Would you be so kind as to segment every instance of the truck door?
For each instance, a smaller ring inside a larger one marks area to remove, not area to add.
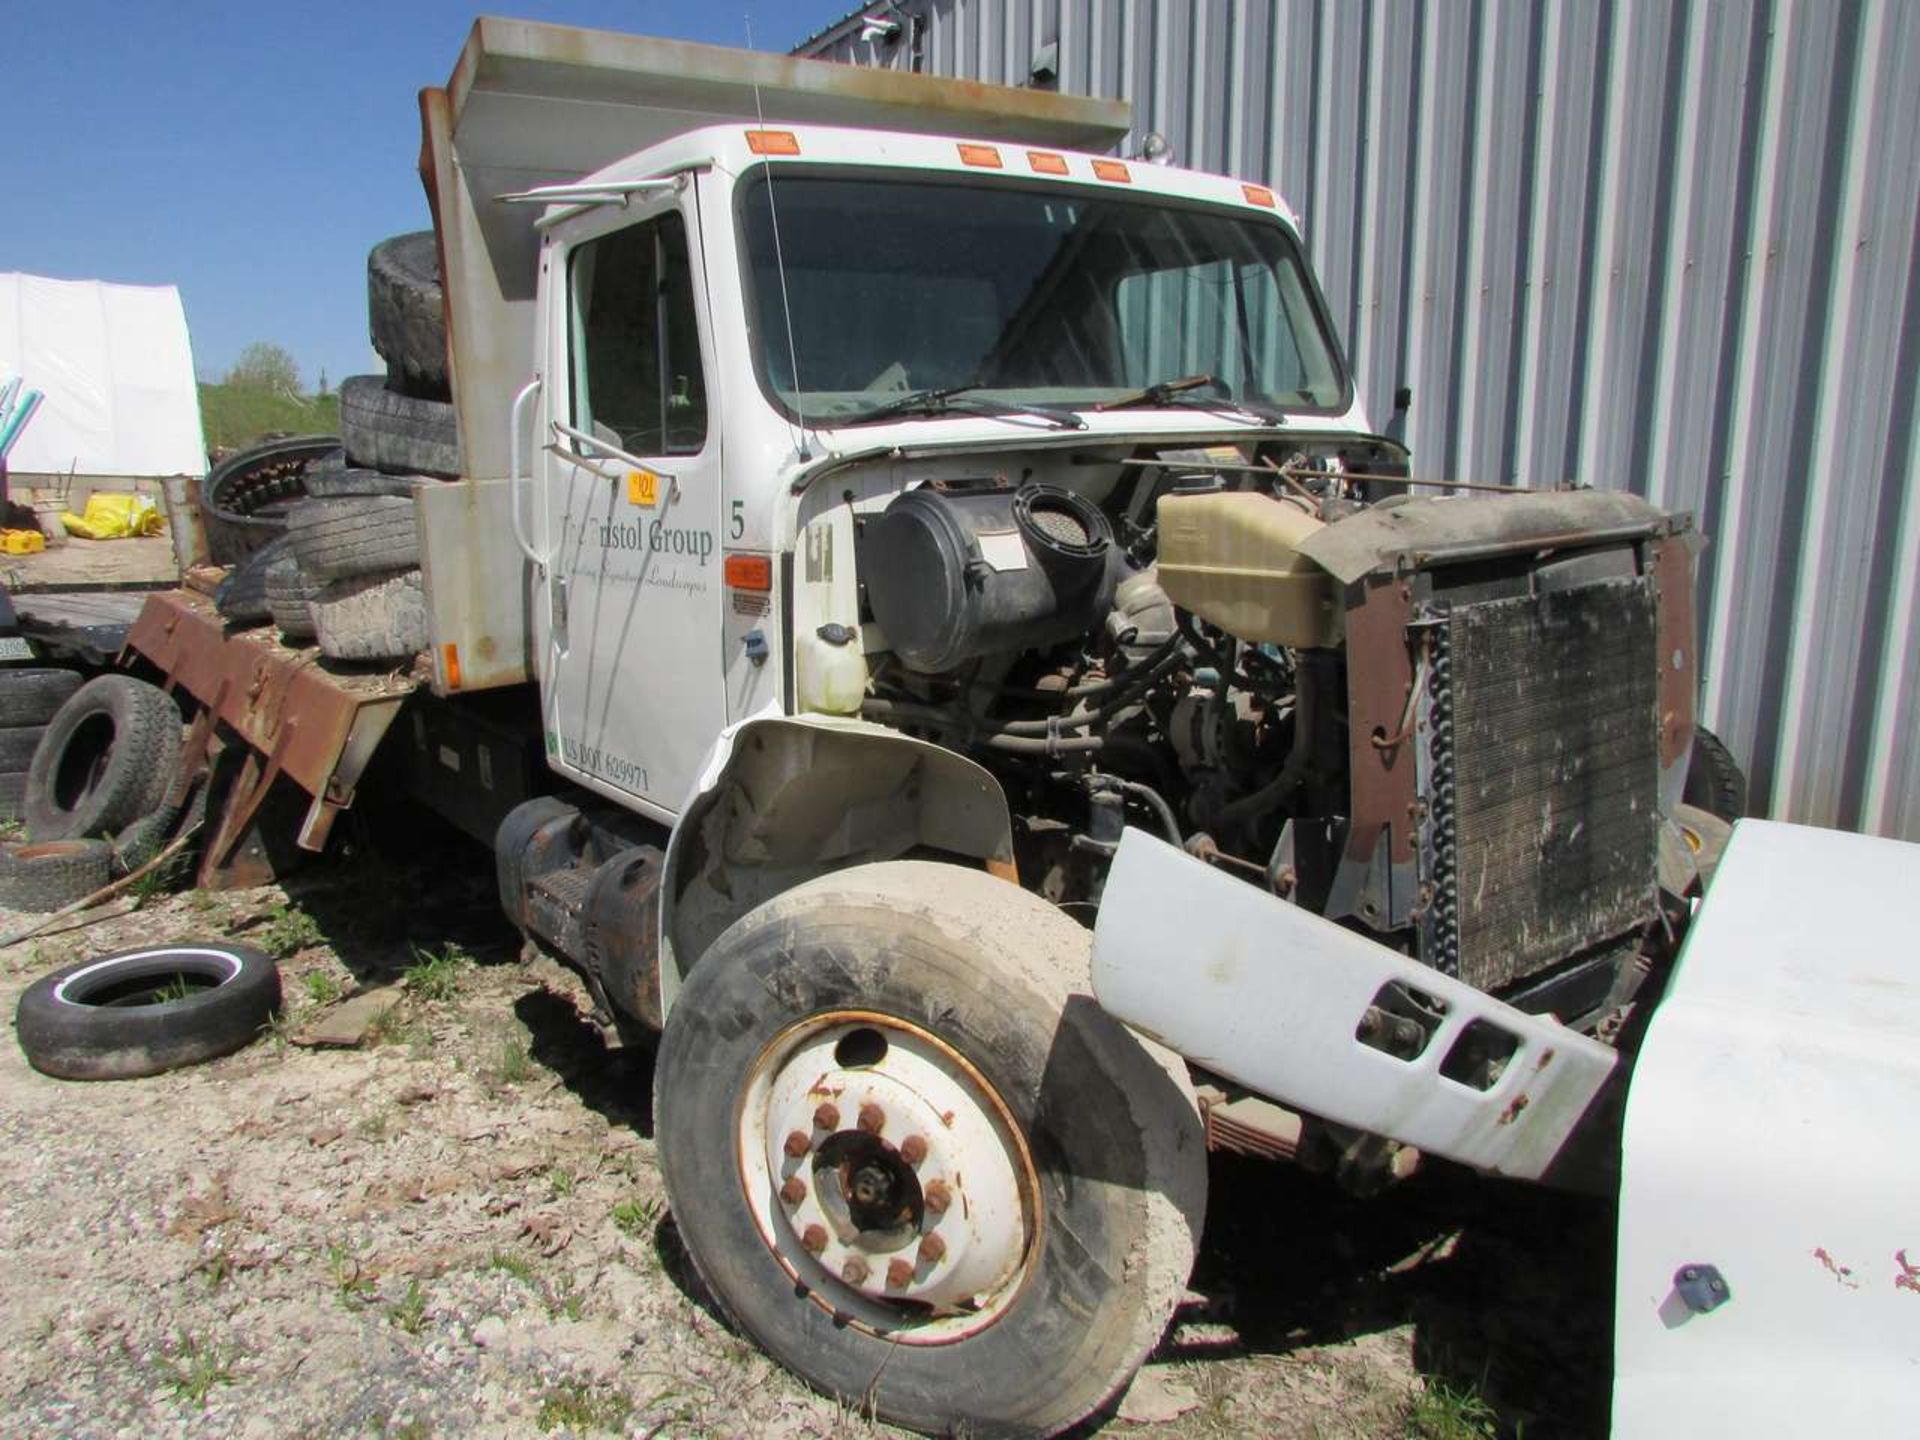
[[[697,212],[690,202],[657,205],[635,222],[630,211],[610,211],[560,249],[564,276],[550,276],[546,447],[538,458],[549,555],[534,609],[548,761],[562,773],[664,819],[681,805],[708,746],[725,721],[721,653],[720,448],[706,393],[708,321],[690,257],[699,255]]]

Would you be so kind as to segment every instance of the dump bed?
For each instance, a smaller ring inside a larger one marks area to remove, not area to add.
[[[502,204],[497,196],[580,177],[685,131],[720,122],[804,123],[940,133],[1098,151],[1109,149],[1129,128],[1129,106],[1116,102],[487,16],[476,21],[446,87],[421,91],[422,175],[439,232],[455,398],[467,475],[485,479],[508,474],[508,406],[532,371],[538,206]]]

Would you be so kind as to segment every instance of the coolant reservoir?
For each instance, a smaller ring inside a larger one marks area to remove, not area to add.
[[[1295,505],[1253,491],[1163,495],[1158,502],[1158,573],[1161,586],[1175,603],[1239,639],[1302,648],[1337,645],[1342,635],[1342,615],[1333,578],[1297,552],[1297,546],[1324,525]]]
[[[799,710],[842,715],[858,714],[864,698],[869,675],[859,635],[852,627],[829,623],[797,638],[795,674]]]

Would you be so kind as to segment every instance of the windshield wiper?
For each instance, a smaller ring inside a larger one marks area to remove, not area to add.
[[[1098,411],[1140,408],[1190,408],[1227,416],[1251,419],[1267,425],[1283,425],[1289,419],[1283,411],[1262,402],[1236,400],[1229,394],[1217,398],[1188,393],[1204,387],[1216,386],[1224,390],[1226,386],[1212,375],[1205,373],[1163,381],[1092,407]]]
[[[971,393],[987,387],[981,382],[974,381],[957,385],[913,391],[865,410],[833,418],[836,424],[865,424],[888,418],[915,415],[967,414],[993,417],[1013,415],[1027,415],[1041,419],[1060,429],[1085,429],[1087,423],[1069,411],[1035,403],[979,396]]]

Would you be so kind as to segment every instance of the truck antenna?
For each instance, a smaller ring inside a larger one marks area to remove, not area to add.
[[[774,189],[773,165],[766,166],[766,191],[789,359],[790,370],[794,386],[794,412],[797,418],[796,453],[801,463],[808,463],[812,459],[806,440],[806,424],[795,342]],[[757,78],[752,85],[758,128],[765,130],[765,118]],[[748,48],[753,49],[750,11],[744,15]]]

